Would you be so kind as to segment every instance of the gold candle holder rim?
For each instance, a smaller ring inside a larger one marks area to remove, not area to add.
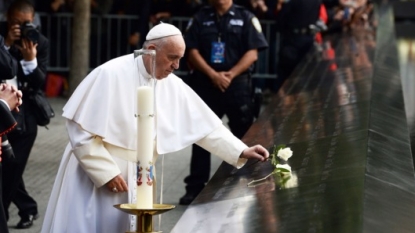
[[[165,204],[153,204],[153,208],[138,209],[136,205],[136,204],[131,203],[128,203],[124,204],[120,204],[114,205],[114,207],[124,212],[132,215],[136,215],[138,216],[146,214],[149,215],[156,215],[161,214],[175,208],[176,207],[175,205]]]

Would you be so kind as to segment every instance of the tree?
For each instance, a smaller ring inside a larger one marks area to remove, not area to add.
[[[75,0],[73,10],[74,14],[73,21],[72,36],[71,59],[69,77],[69,96],[72,94],[78,85],[88,73],[89,69],[89,58],[90,24],[90,0]]]

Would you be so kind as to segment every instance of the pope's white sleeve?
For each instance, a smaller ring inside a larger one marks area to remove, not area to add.
[[[246,163],[247,159],[243,158],[239,158],[239,157],[244,149],[248,148],[246,144],[245,144],[239,139],[232,134],[224,125],[221,125],[205,137],[200,140],[196,142],[196,144],[208,151],[212,154],[216,155],[228,163],[239,169]]]
[[[101,137],[95,136],[86,131],[82,129],[80,125],[73,121],[68,120],[66,124],[67,131],[69,135],[70,142],[72,146],[72,151],[78,160],[80,165],[95,185],[97,187],[101,187],[113,178],[121,173],[120,169],[110,154],[104,146],[103,142]]]

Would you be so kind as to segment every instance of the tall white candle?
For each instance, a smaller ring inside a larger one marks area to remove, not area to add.
[[[136,199],[137,201],[137,208],[142,209],[151,209],[153,206],[153,166],[152,161],[153,157],[154,129],[154,105],[153,88],[148,86],[142,86],[137,88],[137,111],[138,115],[137,120],[137,150],[138,170]]]

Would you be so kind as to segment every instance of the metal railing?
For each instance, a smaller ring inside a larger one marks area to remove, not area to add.
[[[115,15],[107,15],[103,16],[95,15],[91,15],[91,20],[90,61],[90,70],[113,58],[133,52],[135,48],[128,44],[128,38],[135,20],[138,20],[138,16]],[[61,13],[51,14],[39,12],[41,24],[41,31],[50,40],[50,60],[48,70],[51,72],[68,72],[71,52],[72,24],[73,13]],[[274,28],[274,22],[269,20],[261,21],[263,32],[270,46],[267,50],[260,51],[259,56],[253,76],[257,78],[275,78],[276,56],[277,40]],[[190,18],[182,17],[173,17],[166,21],[176,26],[184,32]],[[186,72],[183,66],[176,73],[181,74]]]

